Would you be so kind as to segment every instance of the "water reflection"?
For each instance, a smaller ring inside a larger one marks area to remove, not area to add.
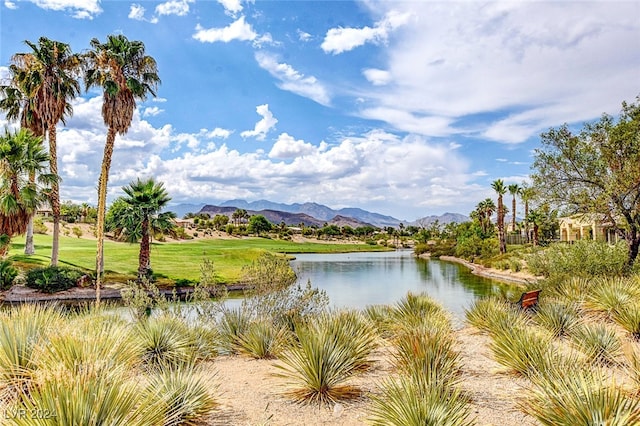
[[[473,275],[466,267],[453,263],[434,260],[416,259],[411,251],[392,252],[329,254],[298,254],[292,264],[302,283],[310,279],[313,285],[326,291],[333,307],[363,308],[372,304],[390,304],[398,301],[410,291],[427,293],[457,317],[462,318],[465,310],[478,297],[501,291],[507,290],[509,286],[495,281]]]

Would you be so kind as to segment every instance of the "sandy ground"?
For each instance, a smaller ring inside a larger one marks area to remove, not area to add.
[[[339,425],[346,426],[367,424],[369,401],[368,396],[379,391],[379,385],[383,379],[393,377],[394,373],[390,360],[388,349],[382,348],[374,354],[375,363],[373,368],[353,381],[362,391],[362,397],[356,400],[342,402],[333,406],[301,405],[293,402],[285,395],[286,385],[283,379],[272,375],[278,371],[275,360],[256,360],[241,356],[218,357],[208,367],[214,372],[220,406],[217,412],[208,419],[207,425],[236,425],[240,426],[271,425]],[[516,401],[522,394],[522,387],[526,385],[525,381],[505,372],[490,356],[488,346],[489,338],[469,327],[455,331],[462,363],[462,387],[471,399],[470,407],[475,424],[482,426],[536,425],[535,421],[518,410]]]

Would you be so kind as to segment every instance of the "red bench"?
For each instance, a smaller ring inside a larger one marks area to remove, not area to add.
[[[521,309],[526,310],[532,309],[532,310],[536,308],[538,304],[539,294],[543,290],[539,289],[537,290],[527,291],[522,294],[517,304]]]

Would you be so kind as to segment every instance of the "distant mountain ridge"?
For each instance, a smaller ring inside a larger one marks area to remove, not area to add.
[[[245,200],[236,199],[226,201],[218,205],[190,204],[183,204],[171,207],[170,210],[174,211],[179,217],[183,217],[186,213],[207,213],[213,216],[220,214],[231,215],[236,209],[245,209],[250,214],[262,214],[271,222],[277,224],[283,222],[288,225],[296,225],[303,223],[308,226],[314,225],[321,226],[326,223],[341,226],[347,225],[355,228],[359,226],[370,225],[381,228],[388,227],[398,227],[402,223],[406,226],[412,225],[421,227],[432,225],[437,219],[441,225],[453,222],[459,223],[470,220],[467,216],[456,213],[446,213],[442,215],[433,215],[424,217],[413,222],[403,221],[393,217],[357,208],[344,208],[336,210],[324,205],[312,202],[287,204],[274,202],[266,200],[260,200],[249,202]]]

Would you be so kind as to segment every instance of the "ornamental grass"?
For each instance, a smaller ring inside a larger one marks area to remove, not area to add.
[[[193,340],[189,337],[188,328],[179,318],[168,316],[162,316],[160,317],[152,317],[145,321],[138,322],[135,327],[135,334],[143,350],[142,360],[147,367],[152,368],[159,366],[174,365],[178,365],[190,362],[197,356],[196,348]]]
[[[490,344],[490,348],[496,361],[513,372],[522,376],[528,377],[540,371],[545,371],[552,364],[558,361],[554,355],[552,344],[553,339],[551,335],[535,329],[531,327],[523,328],[504,324],[499,328],[494,328],[492,332],[492,341]]]
[[[296,329],[296,342],[280,355],[280,363],[275,366],[280,370],[276,375],[284,379],[289,387],[287,394],[298,402],[324,404],[360,396],[360,389],[348,383],[350,378],[366,369],[371,363],[371,352],[375,349],[377,336],[372,326],[357,312],[348,312],[335,312],[319,316],[316,321],[300,324]]]
[[[216,322],[216,326],[219,336],[219,352],[226,354],[233,354],[237,353],[239,341],[239,337],[247,331],[252,320],[252,317],[249,311],[241,307],[233,309],[224,308]]]
[[[614,321],[628,332],[633,339],[640,340],[640,301],[635,301],[615,309],[612,313],[612,317]]]
[[[371,424],[377,426],[469,426],[475,423],[470,419],[471,413],[466,397],[457,389],[438,386],[427,386],[423,383],[417,382],[413,378],[401,376],[397,379],[383,382],[380,393],[371,396],[370,418],[368,419]]]
[[[287,346],[291,338],[291,333],[287,326],[276,326],[272,321],[263,319],[254,321],[248,325],[247,330],[238,336],[236,345],[237,351],[256,359],[272,359],[277,357]]]
[[[534,317],[534,321],[540,326],[550,332],[553,337],[566,337],[580,322],[577,305],[570,303],[569,304],[557,301],[548,301],[547,303],[541,304],[538,308]]]
[[[394,305],[392,312],[393,316],[397,323],[404,325],[411,324],[420,324],[426,319],[433,320],[450,324],[450,318],[446,311],[431,297],[423,293],[417,294],[410,292],[407,295]]]
[[[530,375],[532,386],[526,399],[519,404],[522,411],[536,418],[542,425],[555,426],[596,425],[619,426],[640,425],[640,400],[629,396],[625,390],[604,378],[603,374],[583,368],[570,368],[564,365],[554,367],[544,375]]]
[[[595,364],[614,365],[619,363],[619,359],[622,354],[622,346],[621,342],[613,328],[605,324],[599,323],[584,323],[572,330],[571,338],[574,345],[585,355],[588,362]]]
[[[494,297],[488,297],[475,300],[470,309],[465,311],[465,316],[468,323],[481,330],[491,333],[510,327],[525,328],[529,321],[528,317],[525,315],[511,303],[505,300]]]

